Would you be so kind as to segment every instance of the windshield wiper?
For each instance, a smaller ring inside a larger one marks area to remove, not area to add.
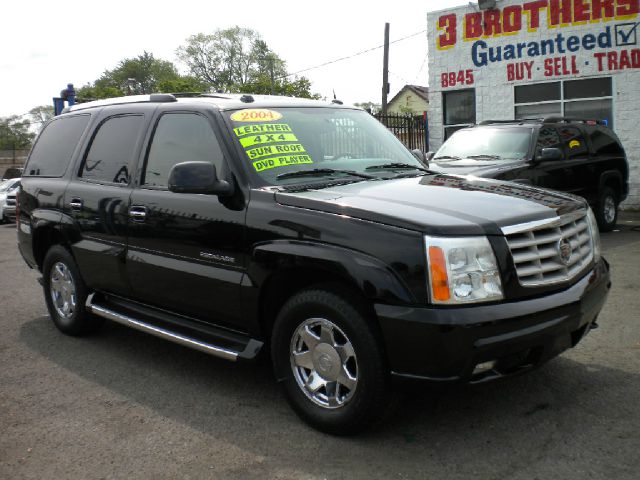
[[[483,158],[494,159],[498,160],[503,158],[499,155],[491,154],[479,154],[477,155],[469,155],[465,157],[467,158],[474,159],[479,158],[477,159]]]
[[[429,173],[433,173],[433,172],[425,168],[405,163],[388,163],[366,167],[365,170],[369,170],[392,169],[411,169],[423,171]]]
[[[276,179],[279,180],[289,178],[309,176],[323,176],[338,173],[348,174],[349,175],[367,179],[372,179],[376,178],[375,176],[350,170],[337,169],[323,168],[315,168],[317,169],[305,170],[299,170],[291,172],[283,173],[276,176]]]
[[[434,160],[443,159],[461,160],[461,157],[449,155],[444,155],[442,156],[434,157]]]

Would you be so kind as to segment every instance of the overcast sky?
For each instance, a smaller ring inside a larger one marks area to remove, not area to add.
[[[174,61],[184,74],[184,66],[178,63],[174,50],[190,35],[238,25],[258,31],[272,50],[287,62],[288,70],[294,72],[383,44],[384,22],[389,22],[391,42],[427,29],[426,12],[468,3],[460,0],[378,2],[353,0],[295,1],[283,0],[271,2],[249,0],[228,2],[181,0],[165,6],[165,2],[141,0],[114,2],[86,0],[82,2],[27,0],[7,0],[3,2],[3,20],[0,32],[0,86],[3,93],[0,105],[0,116],[25,113],[34,106],[48,104],[70,82],[79,87],[98,78],[104,70],[114,68],[121,59],[137,56],[146,50],[158,58]],[[382,48],[368,53],[302,74],[312,81],[312,91],[331,98],[334,92],[346,103],[369,101],[381,102]],[[390,80],[392,97],[406,83],[427,85],[427,39],[425,32],[390,46]]]

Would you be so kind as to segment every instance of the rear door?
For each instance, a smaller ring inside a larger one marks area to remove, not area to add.
[[[213,195],[175,193],[168,190],[167,185],[170,170],[177,163],[188,161],[203,161],[215,163],[219,176],[224,176],[228,169],[221,144],[217,136],[214,118],[207,112],[177,110],[172,106],[161,108],[156,119],[138,186],[132,193],[129,220],[129,245],[127,269],[135,298],[143,302],[217,324],[241,328],[243,323],[239,312],[239,295],[243,269],[243,252],[245,212],[244,201],[231,205]]]
[[[71,240],[72,250],[84,279],[87,284],[94,289],[126,295],[130,293],[125,270],[126,234],[130,197],[132,190],[132,173],[144,139],[145,125],[149,120],[143,108],[129,105],[104,109],[83,155],[78,171],[74,173],[65,193],[64,211],[72,220],[80,237]]]

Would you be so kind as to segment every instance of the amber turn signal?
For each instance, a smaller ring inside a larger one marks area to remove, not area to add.
[[[429,251],[430,275],[434,300],[439,301],[448,301],[450,298],[450,292],[448,284],[448,279],[445,256],[443,251],[440,247],[430,246]]]

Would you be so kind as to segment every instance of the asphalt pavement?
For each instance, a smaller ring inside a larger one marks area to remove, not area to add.
[[[591,332],[579,345],[533,373],[480,387],[438,391],[422,391],[401,395],[386,422],[376,430],[353,438],[334,438],[305,426],[286,404],[267,364],[232,364],[108,322],[100,334],[78,340],[59,333],[47,316],[37,272],[27,268],[15,246],[15,226],[0,226],[0,479],[101,479],[142,478],[165,479],[372,479],[635,479],[640,478],[640,214],[622,215],[618,231],[602,235],[605,256],[612,265],[613,288],[599,320],[600,328]]]

